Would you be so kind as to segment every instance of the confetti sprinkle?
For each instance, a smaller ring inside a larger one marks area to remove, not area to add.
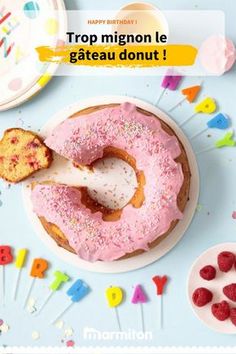
[[[75,342],[72,340],[70,340],[66,342],[66,346],[69,347],[74,347],[75,346]]]
[[[1,318],[0,321],[0,326],[2,326],[4,322]]]
[[[64,322],[61,320],[60,320],[56,322],[55,325],[56,328],[61,329],[64,327]]]
[[[233,211],[232,216],[233,219],[236,219],[236,211]]]
[[[9,325],[3,322],[1,326],[0,325],[0,329],[1,333],[7,333],[8,332],[10,328]]]
[[[38,340],[40,337],[40,333],[37,331],[33,331],[32,334],[32,339],[34,340]]]
[[[202,206],[204,205],[198,204],[196,208],[197,213],[198,212],[201,212],[202,208],[204,207]]]
[[[36,305],[36,300],[34,298],[30,298],[27,304],[27,311],[31,314],[32,314],[37,311],[37,309],[35,305]]]
[[[65,329],[64,333],[65,337],[71,337],[72,336],[74,332],[72,328],[70,327],[69,327]]]

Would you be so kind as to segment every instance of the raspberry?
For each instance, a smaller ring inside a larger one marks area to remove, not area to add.
[[[230,313],[230,319],[232,323],[236,326],[236,308],[231,308]]]
[[[208,303],[212,301],[213,296],[212,292],[207,289],[202,287],[203,288],[197,288],[194,292],[192,296],[192,299],[195,305],[199,307],[203,307],[204,306]]]
[[[214,279],[216,276],[216,270],[213,266],[209,265],[208,265],[204,267],[200,270],[200,276],[204,279],[209,281]]]
[[[213,304],[211,308],[212,312],[213,315],[220,321],[224,321],[229,318],[230,314],[230,308],[228,302],[224,301],[221,301],[223,302]]]
[[[236,284],[234,283],[228,285],[223,288],[223,291],[225,295],[226,296],[231,300],[235,302],[236,302]]]
[[[221,252],[218,256],[218,263],[219,269],[223,272],[227,272],[231,269],[235,262],[235,256],[234,254],[230,252],[224,251],[225,252]]]

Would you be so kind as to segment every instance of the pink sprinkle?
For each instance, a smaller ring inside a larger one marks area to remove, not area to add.
[[[75,342],[72,340],[70,340],[66,342],[66,346],[69,347],[74,347],[75,346]]]
[[[0,321],[0,326],[2,326],[4,322],[1,318]]]
[[[233,219],[236,219],[236,211],[233,211],[232,216]]]

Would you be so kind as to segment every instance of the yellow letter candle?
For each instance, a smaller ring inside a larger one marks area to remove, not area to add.
[[[118,309],[117,307],[122,303],[123,299],[123,291],[120,287],[116,287],[112,286],[112,287],[106,289],[106,296],[108,303],[109,307],[113,308],[115,309],[115,313],[118,326],[120,332],[122,331],[121,326]]]
[[[17,254],[15,262],[15,266],[17,269],[17,276],[14,290],[13,295],[13,300],[16,300],[17,296],[18,287],[19,287],[20,278],[22,270],[25,265],[28,252],[28,250],[26,249],[20,249]]]
[[[214,99],[210,97],[208,97],[204,99],[194,107],[194,114],[192,115],[180,124],[181,128],[182,127],[198,114],[201,113],[207,114],[211,114],[215,112],[217,109],[217,105]]]

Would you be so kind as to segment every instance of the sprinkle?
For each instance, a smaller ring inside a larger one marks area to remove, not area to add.
[[[56,322],[55,327],[59,329],[62,329],[64,326],[64,322],[61,320],[60,320]]]
[[[198,212],[201,212],[202,208],[204,207],[202,206],[204,205],[198,204],[196,208],[197,213]]]
[[[66,342],[66,346],[69,347],[74,347],[75,346],[75,342],[72,340],[70,340]]]
[[[35,305],[36,305],[36,300],[34,298],[30,298],[27,304],[27,311],[31,314],[37,311],[37,309]]]
[[[66,338],[67,337],[71,337],[72,336],[74,332],[72,328],[71,327],[67,327],[69,328],[66,328],[64,332]]]
[[[3,322],[1,326],[0,327],[0,331],[3,333],[7,333],[8,332],[10,328],[9,325]]]
[[[40,333],[37,331],[33,331],[32,334],[32,339],[34,340],[38,340],[40,337]]]
[[[0,326],[2,326],[4,322],[1,318],[0,321]]]
[[[233,219],[236,219],[236,211],[233,211],[232,216]]]

